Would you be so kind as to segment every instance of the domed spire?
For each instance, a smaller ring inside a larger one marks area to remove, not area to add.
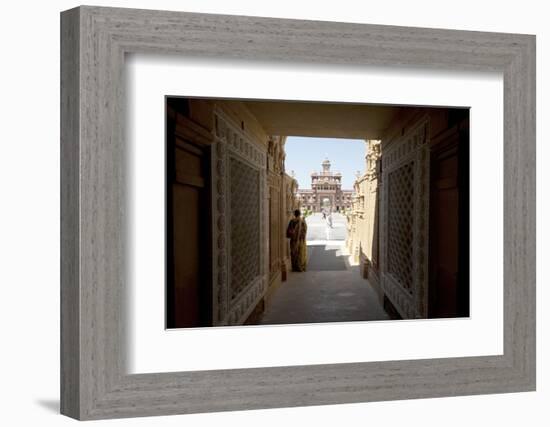
[[[322,163],[323,172],[329,172],[331,164],[328,158],[325,158],[325,159]]]

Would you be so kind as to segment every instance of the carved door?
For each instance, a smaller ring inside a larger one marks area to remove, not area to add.
[[[468,219],[467,158],[464,152],[467,151],[467,139],[460,143],[459,132],[455,130],[432,149],[431,160],[430,240],[430,274],[429,297],[429,317],[459,317],[468,315],[468,295],[469,285],[466,265],[468,254],[468,230],[467,223]]]
[[[167,122],[167,253],[167,326],[173,328],[208,326],[211,321],[210,236],[210,206],[209,173],[210,167],[208,137],[210,133],[198,123],[189,118],[191,106],[187,108],[179,102],[173,106],[180,110],[172,110]]]

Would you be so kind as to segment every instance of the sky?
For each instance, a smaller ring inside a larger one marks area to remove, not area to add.
[[[294,170],[300,189],[307,189],[311,188],[311,172],[322,170],[322,163],[325,158],[329,159],[331,163],[331,171],[342,173],[342,189],[353,189],[353,183],[355,179],[355,175],[357,171],[363,172],[365,168],[365,145],[364,140],[360,140],[335,138],[291,137],[287,137],[285,145],[286,158],[285,163],[285,169],[287,174],[291,175]]]

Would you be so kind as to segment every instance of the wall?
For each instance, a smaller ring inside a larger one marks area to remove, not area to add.
[[[77,423],[58,415],[59,353],[59,36],[59,11],[75,6],[79,1],[9,2],[3,6],[4,21],[1,30],[3,39],[1,92],[0,104],[2,118],[0,168],[2,207],[0,211],[2,308],[0,314],[2,323],[3,349],[0,356],[4,368],[1,392],[4,404],[1,416],[4,425],[69,426]],[[549,290],[544,286],[550,279],[547,260],[549,255],[549,221],[539,220],[538,289],[538,393],[526,393],[354,404],[185,416],[170,416],[151,419],[130,419],[96,423],[111,426],[180,426],[270,426],[315,424],[321,426],[405,425],[409,427],[439,427],[444,418],[446,427],[482,425],[514,426],[527,425],[535,427],[549,425],[550,375],[548,368],[550,337]],[[184,3],[173,0],[97,1],[93,4],[104,5],[327,20],[494,31],[537,33],[538,117],[538,219],[550,218],[549,191],[550,169],[542,167],[550,161],[549,133],[550,97],[548,82],[550,74],[550,36],[544,2],[529,0],[514,2],[464,0],[453,5],[444,5],[439,1],[358,2],[342,0],[338,2],[296,1],[259,2],[240,0],[189,0]],[[221,351],[214,344],[211,351]]]
[[[349,214],[347,245],[356,262],[360,263],[360,274],[368,279],[382,301],[383,292],[380,285],[379,256],[378,250],[379,240],[379,198],[380,140],[366,140],[365,172],[359,176],[354,185],[355,191],[352,210]]]
[[[264,296],[268,286],[268,249],[265,243],[268,235],[268,225],[265,220],[267,204],[266,171],[265,167],[267,137],[255,121],[239,103],[215,103],[214,114],[214,145],[212,151],[212,184],[213,272],[213,282],[214,325],[240,325],[244,323]]]
[[[458,120],[464,120],[468,113],[464,110],[449,112],[443,109],[417,109],[410,108],[401,110],[382,136],[381,141],[367,140],[365,172],[354,184],[357,192],[349,225],[348,246],[356,261],[361,264],[361,274],[368,277],[377,293],[404,319],[428,317],[428,298],[434,286],[430,278],[430,272],[434,267],[434,257],[429,256],[430,238],[435,230],[430,228],[430,209],[436,213],[439,209],[436,202],[431,200],[430,190],[433,186],[431,182],[430,164],[434,145],[443,133],[458,134]],[[466,188],[461,188],[460,197],[467,198]],[[449,229],[445,237],[455,236]],[[468,176],[465,168],[463,175]]]
[[[268,136],[261,125],[242,103],[235,101],[214,101],[214,144],[212,150],[212,179],[213,279],[213,301],[214,325],[241,325],[245,323],[255,323],[263,309],[268,291],[278,286],[286,277],[287,265],[285,261],[287,241],[285,235],[288,214],[286,204],[289,183],[284,174],[284,137]]]

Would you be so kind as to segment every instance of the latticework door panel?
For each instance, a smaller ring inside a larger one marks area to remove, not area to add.
[[[231,298],[235,297],[244,289],[249,286],[260,273],[260,219],[259,172],[236,158],[231,158],[230,163],[231,197]]]
[[[412,293],[413,277],[413,238],[414,204],[414,162],[412,161],[402,166],[388,174],[388,271],[399,283],[404,288]]]

